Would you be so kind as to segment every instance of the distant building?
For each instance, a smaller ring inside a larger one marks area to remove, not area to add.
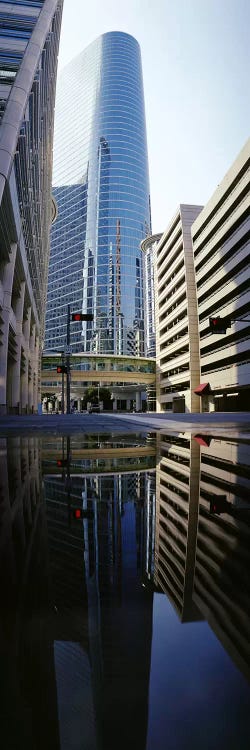
[[[63,0],[38,0],[34,2],[27,0],[23,2],[0,3],[0,250],[1,254],[0,277],[0,413],[26,413],[37,409],[40,374],[40,358],[44,329],[45,304],[49,255],[49,236],[52,210],[51,203],[51,169],[54,109],[57,62]]]
[[[155,360],[147,358],[108,355],[86,354],[72,354],[71,359],[71,398],[75,408],[81,411],[87,388],[91,387],[100,388],[108,388],[111,395],[113,411],[140,411],[145,404],[146,392],[148,396],[148,389],[155,392]],[[57,373],[57,367],[61,362],[61,353],[44,352],[42,359],[42,397],[51,400],[51,408],[58,409],[62,408],[62,375]]]
[[[155,257],[155,291],[156,335],[156,391],[157,411],[172,410],[178,412],[193,412],[201,410],[199,401],[193,390],[199,383],[200,372],[199,365],[199,347],[196,291],[191,233],[191,226],[201,210],[200,206],[185,205],[181,204],[157,245]]]
[[[119,355],[126,354],[144,356],[144,320],[141,242],[151,230],[147,146],[140,47],[137,41],[127,33],[109,32],[100,36],[66,66],[58,78],[56,107],[53,179],[53,190],[58,206],[58,219],[51,231],[51,249],[46,320],[46,351],[64,349],[66,338],[67,304],[71,304],[73,310],[92,314],[94,320],[71,325],[72,353],[89,352]]]
[[[233,411],[250,409],[250,289],[249,274],[250,242],[250,139],[249,139],[211,198],[196,219],[192,227],[192,235],[197,292],[200,346],[200,385],[196,399],[201,401],[201,411]],[[226,334],[212,334],[209,325],[210,316],[218,316],[229,319]]]
[[[151,235],[141,242],[141,249],[143,253],[143,268],[144,290],[144,313],[145,335],[145,355],[151,357],[156,357],[156,346],[155,323],[155,298],[154,265],[154,256],[158,242],[162,238],[162,233]]]

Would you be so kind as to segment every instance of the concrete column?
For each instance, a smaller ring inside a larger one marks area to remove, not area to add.
[[[33,325],[30,337],[29,348],[31,367],[31,378],[28,384],[28,404],[30,412],[34,410],[34,379],[36,371],[35,352],[35,325]]]
[[[20,294],[16,304],[16,341],[17,345],[16,360],[12,368],[11,400],[11,406],[17,408],[18,412],[20,412],[20,364],[21,352],[22,330],[23,313],[25,290],[25,282],[22,282],[20,286]]]
[[[136,411],[140,411],[141,409],[141,395],[140,391],[136,391]]]
[[[81,410],[81,401],[80,397],[77,401],[77,408],[80,413]]]
[[[41,399],[41,393],[39,388],[39,394],[38,393],[40,372],[39,366],[40,368],[39,357],[39,348],[40,344],[38,334],[37,336],[37,332],[35,329],[35,335],[34,354],[33,358],[34,368],[34,378],[33,397],[33,401],[34,411],[37,412],[38,400],[38,395],[39,395]]]
[[[131,402],[130,398],[127,398],[126,401],[126,408],[128,412],[130,409],[130,400]]]
[[[21,407],[22,413],[26,413],[28,409],[28,379],[29,357],[29,347],[30,331],[31,311],[31,307],[28,308],[27,317],[23,324],[23,336],[25,348],[25,370],[21,377]]]
[[[11,309],[11,304],[13,281],[17,248],[16,244],[11,245],[11,251],[9,257],[9,262],[5,265],[2,282],[3,294],[3,298],[1,314],[2,324],[1,322],[2,333],[0,359],[0,413],[4,414],[7,413],[7,395],[6,391],[7,377],[8,349],[9,328],[9,324]]]
[[[113,403],[113,411],[117,411],[117,400],[118,399],[114,398]]]

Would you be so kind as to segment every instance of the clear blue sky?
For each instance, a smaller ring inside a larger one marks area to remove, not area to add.
[[[249,32],[250,26],[250,0],[127,0],[126,4],[115,0],[64,0],[64,7],[59,62],[59,70],[99,35],[110,30],[126,31],[136,37],[141,46],[147,126],[152,212],[153,233],[164,230],[180,202],[205,204],[250,135],[250,101],[249,90],[250,56]]]

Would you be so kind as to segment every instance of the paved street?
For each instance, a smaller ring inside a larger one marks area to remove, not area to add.
[[[87,433],[98,432],[130,432],[164,430],[180,432],[190,431],[193,433],[198,432],[214,432],[227,435],[236,434],[243,431],[250,434],[250,412],[240,412],[238,413],[178,414],[158,414],[154,413],[138,414],[88,414],[56,415],[5,416],[0,417],[0,434],[27,432],[60,432],[64,433],[81,432]]]

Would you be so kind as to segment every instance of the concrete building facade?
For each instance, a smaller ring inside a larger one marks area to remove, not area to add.
[[[51,220],[51,171],[54,107],[57,61],[63,0],[39,0],[35,1],[16,3],[2,2],[0,8],[0,267],[0,413],[24,413],[37,410],[41,346],[43,338],[49,250],[49,236]]]
[[[156,353],[156,343],[155,320],[155,294],[154,271],[154,256],[157,245],[162,235],[162,233],[149,236],[141,243],[141,248],[143,255],[143,270],[144,292],[144,315],[145,337],[145,355],[151,357],[155,357]]]
[[[249,139],[211,198],[194,222],[192,228],[192,235],[197,293],[200,347],[200,387],[195,398],[201,401],[201,411],[233,411],[250,409],[250,293],[249,270],[250,248],[250,139]],[[225,334],[211,334],[209,319],[212,315],[228,319],[229,323]]]
[[[175,411],[198,412],[200,408],[199,400],[193,392],[200,382],[198,326],[196,290],[191,232],[191,226],[201,210],[200,206],[185,205],[181,204],[157,245],[154,262],[155,266],[155,302],[156,324],[156,399],[157,411],[171,410]]]

